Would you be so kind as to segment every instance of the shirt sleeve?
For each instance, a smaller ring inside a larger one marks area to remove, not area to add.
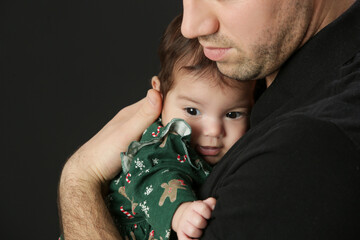
[[[184,202],[193,201],[197,199],[193,189],[196,176],[189,164],[177,161],[177,156],[173,156],[171,155],[166,158],[163,157],[159,163],[154,166],[147,167],[144,160],[139,159],[135,159],[135,166],[143,166],[142,169],[136,169],[139,171],[132,171],[131,177],[128,178],[129,180],[125,186],[126,193],[137,206],[134,211],[137,213],[141,213],[152,227],[155,233],[163,237],[170,233],[172,217],[179,205]],[[175,157],[175,159],[170,158]]]
[[[181,203],[197,200],[194,190],[199,188],[199,184],[203,182],[208,173],[199,162],[196,155],[192,150],[187,148],[180,135],[176,133],[170,133],[163,137],[162,141],[155,144],[150,144],[142,147],[133,158],[127,177],[125,185],[125,190],[127,195],[133,203],[135,213],[143,215],[146,220],[153,228],[153,234],[155,238],[159,238],[168,239],[170,235],[172,218],[176,210]]]

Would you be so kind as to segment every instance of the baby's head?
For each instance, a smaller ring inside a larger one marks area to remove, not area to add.
[[[182,36],[180,30],[182,17],[179,16],[171,22],[162,39],[159,50],[161,69],[159,76],[152,79],[152,84],[153,88],[159,90],[163,97],[162,122],[164,126],[174,118],[180,118],[185,120],[192,128],[191,144],[195,149],[208,163],[213,164],[217,163],[231,147],[245,132],[248,128],[248,118],[253,102],[253,97],[255,81],[241,82],[230,79],[220,74],[216,67],[216,63],[211,61],[204,56],[202,48],[197,39],[187,39]]]

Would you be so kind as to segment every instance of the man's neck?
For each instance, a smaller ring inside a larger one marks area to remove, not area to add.
[[[269,87],[275,79],[279,71],[278,69],[277,71],[276,71],[269,75],[265,78],[266,82],[266,87]]]
[[[307,41],[318,33],[322,29],[332,22],[336,19],[355,3],[356,0],[314,0],[314,9],[311,22],[308,28],[304,38],[299,47],[299,48],[303,46]],[[278,70],[265,77],[267,86],[268,88],[272,83],[276,77],[279,71]]]
[[[311,22],[309,26],[306,34],[300,46],[300,47],[304,45],[307,41],[315,35],[321,30],[336,19],[355,3],[356,0],[315,0],[313,4],[314,4],[314,9]]]

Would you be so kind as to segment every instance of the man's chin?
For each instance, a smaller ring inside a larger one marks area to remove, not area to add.
[[[255,67],[254,68],[246,67],[245,66],[240,64],[241,63],[233,63],[226,61],[222,62],[217,62],[217,67],[220,73],[225,77],[239,81],[245,81],[257,79],[261,78],[259,77],[261,73],[261,68]]]
[[[221,74],[225,77],[240,81],[240,80],[244,80],[241,77],[240,75],[239,77],[235,70],[236,68],[235,64],[232,64],[228,62],[216,62],[217,66],[218,69]]]

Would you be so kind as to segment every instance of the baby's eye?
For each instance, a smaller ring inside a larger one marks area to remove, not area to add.
[[[195,116],[200,114],[200,111],[198,109],[189,107],[184,109],[186,110],[186,112],[191,115]]]
[[[226,116],[227,118],[236,119],[246,115],[246,113],[242,112],[230,112],[226,114]]]

